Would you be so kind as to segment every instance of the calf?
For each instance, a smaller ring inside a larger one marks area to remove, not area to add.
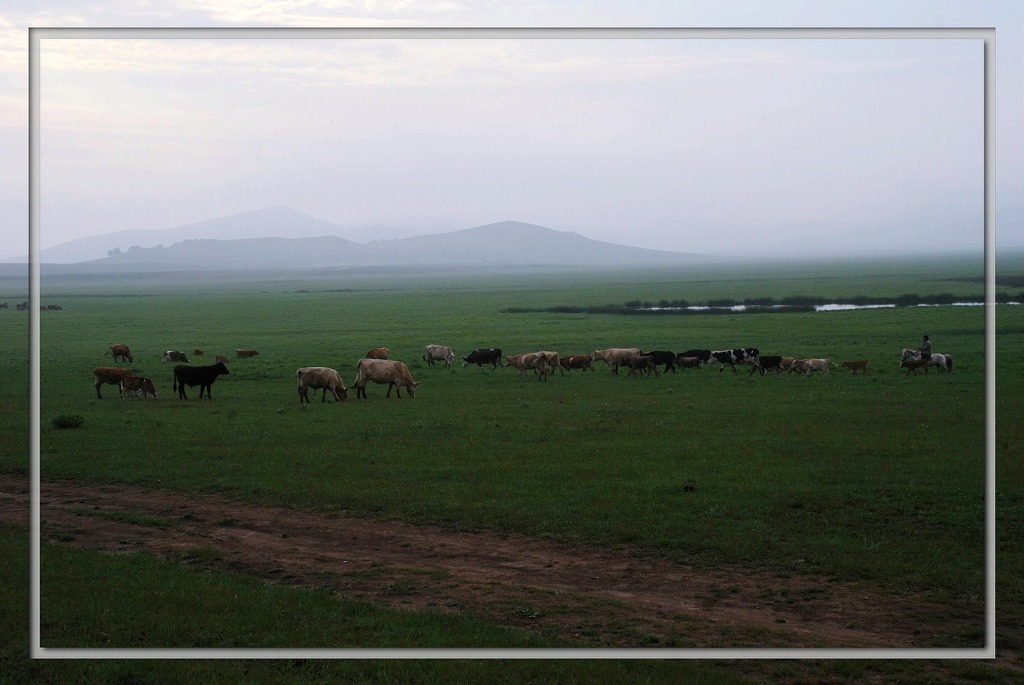
[[[930,363],[930,359],[905,359],[900,362],[899,368],[906,368],[907,370],[905,375],[909,375],[912,371],[915,376],[919,369],[923,369],[926,375],[928,374],[928,370]]]
[[[570,355],[559,359],[560,367],[566,370],[577,369],[581,369],[585,372],[587,369],[594,371],[593,366],[593,357],[590,355]]]
[[[479,348],[472,351],[470,354],[463,358],[463,368],[469,364],[473,364],[477,365],[479,369],[483,370],[483,364],[488,363],[492,363],[492,371],[498,368],[502,357],[502,350],[499,348]]]
[[[397,398],[401,399],[401,386],[406,388],[410,398],[415,398],[415,389],[420,383],[414,381],[406,364],[399,361],[387,360],[376,360],[363,358],[357,363],[357,375],[354,384],[357,390],[357,398],[367,398],[365,390],[366,383],[370,381],[380,384],[388,383],[388,389],[386,397],[390,397],[391,388],[396,388]]]
[[[629,363],[630,371],[629,376],[633,376],[639,379],[639,375],[636,373],[638,369],[644,371],[647,376],[653,370],[655,377],[659,376],[655,357],[648,355],[640,355],[630,358]]]
[[[151,380],[147,377],[135,376],[128,376],[121,380],[119,388],[122,398],[128,396],[132,396],[144,399],[150,395],[156,400],[158,397],[155,387]]]
[[[676,365],[681,368],[698,368],[705,363],[705,360],[697,356],[678,356],[676,360]]]
[[[189,363],[190,361],[184,353],[179,351],[167,350],[164,354],[162,360],[164,362],[168,362]]]
[[[199,356],[201,356],[205,354],[204,350],[203,350],[199,348],[194,348],[193,350],[193,354]]]
[[[251,358],[256,356],[259,354],[258,351],[249,349],[235,349],[236,357],[241,358]]]
[[[385,347],[379,347],[369,350],[364,356],[363,358],[388,360],[390,353],[389,348]]]
[[[229,361],[227,357],[223,355],[216,355],[215,358],[215,362],[227,364]]]
[[[126,360],[130,363],[133,363],[133,358],[130,349],[127,345],[119,344],[112,344],[104,355],[111,354],[114,361],[116,362],[120,360]]]
[[[347,390],[340,375],[335,369],[327,367],[303,367],[296,371],[300,404],[310,402],[308,395],[308,388],[322,389],[322,403],[326,398],[326,393],[329,389],[336,402],[347,399]]]
[[[98,398],[103,400],[100,389],[101,385],[106,384],[117,385],[119,389],[119,395],[122,391],[121,384],[124,379],[132,375],[129,369],[118,367],[99,367],[94,369],[93,373],[95,380],[95,386]]]
[[[869,366],[869,360],[854,360],[852,361],[845,361],[841,363],[841,367],[847,368],[851,369],[852,375],[857,375],[858,371],[862,371],[864,375],[870,375]]]
[[[207,398],[212,400],[211,389],[212,385],[219,375],[225,375],[230,374],[225,364],[219,362],[213,365],[197,367],[179,365],[174,368],[174,379],[172,390],[177,391],[180,399],[188,399],[185,390],[186,385],[192,387],[200,385],[200,400],[205,390]]]

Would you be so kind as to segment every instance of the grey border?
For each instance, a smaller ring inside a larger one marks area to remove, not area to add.
[[[635,659],[794,659],[932,659],[995,658],[995,182],[995,28],[829,27],[799,28],[713,28],[597,27],[535,28],[518,27],[476,28],[249,28],[245,27],[171,28],[139,27],[113,28],[37,28],[29,28],[29,291],[30,545],[30,657],[34,659],[222,659],[226,658],[269,659],[295,658],[394,659],[521,659],[525,658],[590,659],[628,658]],[[669,648],[487,649],[374,649],[240,648],[236,649],[146,648],[43,648],[40,644],[40,552],[39,311],[40,205],[39,195],[40,59],[41,39],[220,39],[224,38],[295,39],[515,39],[538,38],[617,39],[981,39],[984,51],[984,247],[985,281],[985,551],[985,646],[981,648]]]

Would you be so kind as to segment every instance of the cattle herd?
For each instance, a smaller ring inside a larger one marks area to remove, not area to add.
[[[722,350],[692,349],[681,353],[659,350],[644,352],[637,348],[612,348],[595,350],[588,354],[561,355],[553,351],[537,351],[505,356],[500,348],[477,348],[462,358],[462,368],[472,364],[482,370],[489,364],[492,370],[515,368],[519,378],[546,380],[557,372],[562,375],[571,370],[594,371],[595,362],[603,362],[615,376],[621,368],[629,370],[627,375],[638,379],[680,369],[700,368],[704,365],[718,364],[720,373],[728,367],[736,374],[739,366],[750,367],[749,375],[774,373],[825,374],[837,366],[849,369],[853,375],[870,375],[870,362],[864,359],[845,361],[839,364],[824,358],[801,359],[787,356],[762,355],[757,348],[738,348]],[[386,398],[394,388],[399,399],[403,388],[412,399],[419,385],[404,362],[390,359],[390,348],[378,347],[370,350],[357,363],[354,384],[358,398],[366,398],[366,384],[388,384]],[[185,388],[199,386],[199,396],[212,399],[211,386],[219,376],[229,374],[227,357],[217,354],[213,365],[193,366],[183,351],[167,350],[162,357],[163,362],[178,362],[173,371],[173,389],[181,399],[187,399]],[[308,389],[322,390],[321,401],[325,402],[328,391],[336,401],[347,400],[347,389],[340,373],[332,367],[301,367],[296,372],[299,404],[309,403]],[[158,398],[151,378],[133,375],[130,370],[119,367],[98,367],[93,371],[97,397],[102,400],[101,385],[117,384],[121,397]],[[923,359],[919,351],[904,348],[899,366],[907,375],[934,367],[941,371],[953,372],[952,355],[937,353]],[[440,363],[450,369],[457,356],[450,346],[432,344],[424,346],[423,359],[430,368]],[[116,362],[135,362],[130,348],[123,344],[112,344],[105,353]],[[235,356],[240,359],[253,358],[260,353],[251,349],[235,349]],[[203,356],[204,350],[193,348],[192,356]]]

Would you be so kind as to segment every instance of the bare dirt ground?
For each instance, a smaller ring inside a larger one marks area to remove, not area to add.
[[[47,541],[110,552],[142,552],[202,568],[243,573],[283,584],[327,588],[344,597],[402,609],[459,612],[529,629],[583,646],[620,647],[916,647],[924,646],[981,647],[961,644],[952,637],[978,618],[950,616],[948,608],[914,597],[877,594],[826,578],[800,574],[753,573],[741,568],[700,569],[655,559],[516,536],[452,532],[433,527],[333,516],[114,484],[93,485],[60,480],[41,485],[42,538]],[[27,525],[29,496],[26,479],[0,476],[0,521]]]

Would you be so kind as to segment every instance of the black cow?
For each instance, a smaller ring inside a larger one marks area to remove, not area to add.
[[[712,356],[712,351],[705,349],[691,349],[677,355],[677,359],[676,364],[681,364],[680,360],[685,357],[696,358],[700,359],[704,363],[710,363]]]
[[[463,368],[469,364],[476,364],[482,371],[482,365],[488,363],[492,363],[492,371],[499,367],[502,359],[502,350],[499,348],[479,348],[472,351],[470,354],[463,358]]]
[[[180,399],[188,399],[185,392],[185,385],[192,387],[200,385],[200,400],[205,390],[208,399],[212,399],[210,392],[211,386],[219,375],[228,375],[229,371],[224,363],[219,362],[213,365],[197,367],[179,365],[174,368],[174,381],[172,389],[177,391]]]
[[[720,372],[723,371],[726,365],[730,366],[735,374],[737,364],[750,364],[759,368],[759,350],[756,348],[736,348],[731,350],[711,351],[712,362],[717,362],[721,364]]]
[[[781,364],[782,356],[759,356],[757,365],[752,365],[751,371],[749,375],[753,375],[756,370],[760,369],[760,375],[764,376],[768,370],[779,374],[782,370]]]
[[[655,365],[665,364],[665,368],[664,371],[667,372],[671,369],[674,374],[677,356],[672,351],[650,351],[648,352],[640,352],[640,356],[653,357]]]

